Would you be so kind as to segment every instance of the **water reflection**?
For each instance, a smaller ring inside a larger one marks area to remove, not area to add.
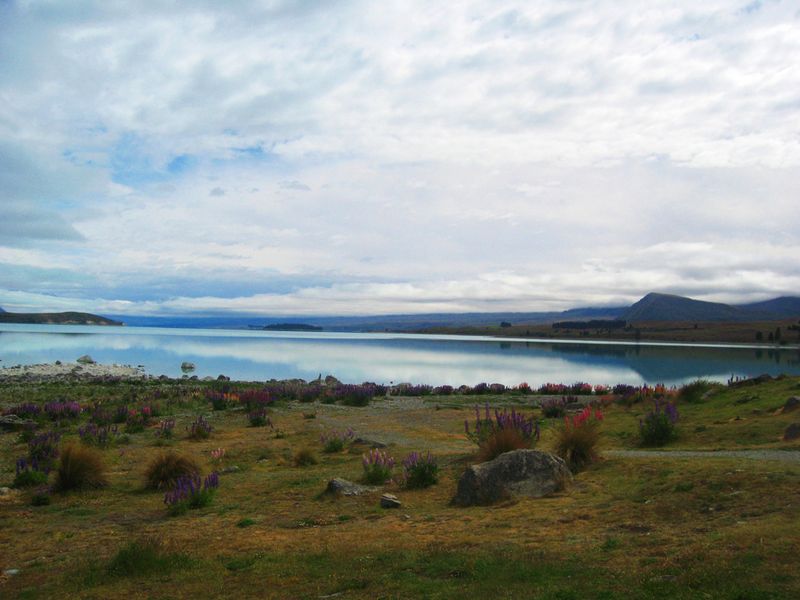
[[[257,380],[298,377],[308,379],[331,373],[344,381],[413,382],[436,384],[474,384],[484,381],[514,385],[524,380],[535,386],[545,382],[656,383],[679,384],[702,376],[723,381],[734,375],[745,376],[783,372],[800,374],[800,352],[795,349],[732,348],[511,341],[482,338],[443,338],[439,336],[402,336],[365,334],[295,333],[139,328],[83,328],[3,325],[0,330],[0,365],[27,364],[56,361],[73,361],[82,354],[89,354],[99,362],[144,365],[149,373],[180,376],[180,362],[189,360],[197,365],[197,376],[215,376],[222,373],[235,378]]]

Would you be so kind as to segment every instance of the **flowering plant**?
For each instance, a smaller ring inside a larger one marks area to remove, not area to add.
[[[381,450],[374,449],[362,456],[362,463],[365,473],[364,479],[367,483],[376,484],[383,484],[391,477],[391,473],[395,463],[394,459]]]
[[[352,441],[354,437],[353,429],[349,428],[345,431],[331,431],[320,436],[320,440],[323,446],[323,451],[327,453],[334,453],[342,451],[347,444]]]
[[[211,502],[219,486],[219,476],[217,472],[211,472],[203,481],[199,475],[183,476],[178,478],[173,488],[165,494],[164,501],[170,514],[175,515],[181,514],[190,509],[202,508]]]
[[[424,455],[418,452],[412,452],[402,461],[404,473],[403,477],[406,487],[411,488],[426,488],[438,482],[438,474],[439,468],[436,460],[429,451]]]
[[[678,409],[674,402],[661,402],[658,400],[654,400],[654,408],[640,420],[639,427],[642,446],[661,446],[673,440],[677,436],[676,425],[679,419]]]

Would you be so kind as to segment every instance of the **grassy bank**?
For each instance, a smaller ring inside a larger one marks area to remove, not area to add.
[[[267,410],[274,427],[249,427],[246,411],[233,399],[224,410],[213,410],[204,390],[213,384],[142,382],[97,384],[7,384],[0,392],[1,407],[66,399],[89,405],[138,407],[156,402],[161,415],[141,432],[121,433],[107,448],[98,450],[108,467],[109,487],[51,495],[51,505],[30,506],[31,491],[14,492],[0,499],[0,569],[19,569],[19,574],[3,576],[0,595],[13,598],[108,597],[440,598],[475,597],[608,598],[785,598],[800,595],[797,558],[800,547],[800,463],[722,458],[619,457],[610,455],[577,474],[570,489],[549,498],[513,500],[490,507],[450,507],[458,478],[477,450],[464,436],[464,420],[472,418],[474,404],[508,405],[541,418],[543,432],[536,448],[550,450],[561,419],[543,419],[535,396],[493,395],[378,399],[363,407],[279,400]],[[786,425],[800,419],[800,411],[783,415],[779,409],[789,396],[800,395],[800,378],[787,378],[758,385],[707,389],[691,399],[678,399],[677,438],[664,449],[765,449],[797,452],[800,443],[780,441]],[[322,453],[320,434],[350,428],[362,437],[387,443],[386,451],[399,460],[413,450],[430,450],[438,457],[441,470],[438,485],[413,491],[391,481],[381,489],[396,494],[404,505],[397,511],[378,507],[380,493],[336,498],[320,494],[331,477],[361,478],[363,445],[348,445],[340,453]],[[209,506],[169,517],[161,492],[144,490],[145,465],[167,448],[195,459],[204,473],[221,470],[219,490]],[[639,448],[638,422],[650,409],[650,402],[624,402],[603,397],[602,450]],[[28,450],[17,434],[0,435],[0,485],[14,480],[14,460]],[[202,413],[214,429],[207,440],[188,440],[186,428]],[[62,441],[77,440],[76,430],[89,416],[61,422]],[[159,420],[176,420],[172,439],[155,436]],[[295,454],[308,448],[318,463],[295,467]],[[210,452],[224,447],[225,457],[214,463]]]

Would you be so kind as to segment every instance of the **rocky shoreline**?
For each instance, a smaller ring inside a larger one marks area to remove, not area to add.
[[[57,361],[53,363],[49,363],[29,365],[18,365],[0,368],[0,382],[15,382],[19,381],[36,382],[44,382],[58,380],[62,381],[66,379],[85,380],[126,379],[144,379],[148,377],[143,367],[134,367],[129,365],[103,364],[83,361],[79,362],[65,362]]]

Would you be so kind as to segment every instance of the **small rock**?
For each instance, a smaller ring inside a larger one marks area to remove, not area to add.
[[[795,422],[789,425],[785,430],[783,436],[783,441],[791,441],[795,440],[800,439],[800,423]]]
[[[55,365],[60,365],[58,366],[62,365],[62,362],[60,360],[56,360],[55,363]]]
[[[11,489],[8,487],[0,487],[0,496],[7,496],[11,494]]]
[[[401,503],[395,495],[386,493],[381,496],[380,503],[380,507],[388,509],[395,508],[399,508],[401,505]]]
[[[92,357],[87,354],[82,356],[78,358],[76,362],[83,364],[96,364],[96,362]]]
[[[785,403],[782,409],[782,413],[786,413],[791,412],[800,408],[800,397],[794,396],[788,399]]]
[[[234,465],[223,468],[221,471],[222,474],[226,474],[239,472],[241,470],[239,466],[235,465]]]
[[[3,574],[7,576],[15,576],[19,574],[20,570],[12,568],[13,569],[7,569],[3,571]]]
[[[334,478],[327,483],[326,493],[348,496],[356,496],[372,492],[377,491],[377,488],[368,486],[364,486],[341,478]]]

